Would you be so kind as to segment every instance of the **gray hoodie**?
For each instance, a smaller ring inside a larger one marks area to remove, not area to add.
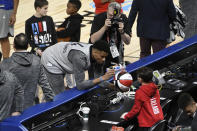
[[[46,101],[50,101],[53,100],[54,94],[49,84],[46,76],[44,72],[43,67],[40,63],[40,58],[37,56],[31,53],[27,52],[14,52],[10,58],[6,59],[2,62],[2,69],[7,70],[8,70],[14,74],[15,74],[18,79],[20,82],[24,90],[24,99],[25,97],[24,104],[24,109],[25,109],[33,105],[34,102],[37,85],[39,84],[42,89],[45,96]]]
[[[12,73],[5,71],[0,70],[0,121],[8,117],[12,112],[23,112],[23,108],[24,92],[16,77]],[[12,108],[15,107],[14,109]],[[11,109],[12,111],[11,113]]]

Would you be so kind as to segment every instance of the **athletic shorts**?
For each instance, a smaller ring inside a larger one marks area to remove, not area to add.
[[[9,36],[14,36],[14,26],[13,25],[9,25],[9,20],[13,10],[6,10],[0,9],[0,38],[5,38]]]

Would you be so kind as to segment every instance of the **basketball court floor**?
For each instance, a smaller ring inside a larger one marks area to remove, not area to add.
[[[82,6],[80,10],[79,11],[80,14],[84,16],[83,25],[81,29],[81,37],[80,41],[83,42],[87,43],[89,39],[90,36],[91,22],[93,20],[95,7],[94,4],[93,0],[81,0],[82,4]],[[16,18],[17,19],[15,25],[15,35],[22,32],[25,32],[25,21],[35,13],[34,6],[34,0],[20,0],[20,1]],[[58,23],[64,21],[64,18],[67,17],[66,10],[68,0],[48,0],[49,4],[48,15],[52,17],[54,21]],[[139,45],[139,41],[136,35],[136,23],[134,23],[134,25],[132,29],[132,36],[131,40],[130,45],[125,45],[125,60],[127,60],[131,62],[133,62],[139,59],[139,50],[140,52]],[[124,0],[126,1],[122,4],[123,10],[123,12],[128,16],[132,2],[134,0]],[[172,43],[173,44],[183,40],[182,39],[178,37],[176,37],[176,41]],[[178,0],[174,0],[174,4],[178,5]],[[13,42],[13,38],[10,38],[11,45]],[[13,49],[10,51],[13,52]]]
[[[93,20],[95,7],[94,4],[93,0],[81,0],[82,4],[82,6],[80,10],[79,11],[80,14],[84,16],[84,19],[82,23],[81,33],[81,37],[80,41],[83,42],[88,43],[89,37],[90,37],[91,21]],[[25,32],[25,21],[29,18],[35,13],[34,4],[34,0],[19,0],[18,12],[17,13],[15,27],[14,33],[15,35],[19,33]],[[52,17],[55,23],[59,23],[65,20],[63,19],[67,17],[66,10],[68,0],[48,0],[49,4],[48,15]],[[136,33],[136,22],[135,22],[132,29],[132,36],[131,40],[130,45],[125,45],[125,60],[132,62],[138,61],[140,52],[138,36],[137,38]],[[122,4],[123,10],[123,12],[128,16],[131,6],[133,0],[124,0],[126,1]],[[179,37],[176,37],[176,41],[175,41],[169,45],[169,46],[183,40]],[[13,44],[13,37],[10,38],[11,47],[11,51],[10,56],[14,50],[12,46]],[[42,92],[40,88],[39,90],[39,98],[42,98],[43,93]],[[178,0],[174,0],[174,4],[178,5]],[[87,78],[87,72],[86,74],[86,80]]]

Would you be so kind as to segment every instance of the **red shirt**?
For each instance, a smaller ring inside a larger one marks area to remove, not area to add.
[[[95,4],[95,14],[99,14],[107,11],[108,7],[108,6],[110,2],[101,3],[101,0],[93,0]],[[120,3],[120,4],[124,2],[124,0],[116,0],[116,2]],[[122,11],[121,10],[121,12],[122,12]]]
[[[132,108],[128,114],[126,114],[124,118],[127,120],[127,119],[132,118],[137,115],[138,123],[139,123],[139,127],[151,127],[157,122],[164,119],[163,116],[163,112],[160,103],[160,96],[159,91],[154,83],[150,83],[146,85],[142,85],[136,92],[135,97],[135,102]]]

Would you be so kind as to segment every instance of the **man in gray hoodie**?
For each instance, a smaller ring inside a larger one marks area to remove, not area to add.
[[[24,99],[25,97],[24,104],[24,109],[25,109],[33,105],[34,103],[35,95],[38,83],[42,89],[45,96],[46,101],[52,101],[54,96],[54,94],[49,84],[45,73],[43,67],[40,62],[40,58],[37,56],[29,52],[27,52],[28,44],[25,34],[21,33],[17,35],[16,35],[14,39],[14,47],[15,51],[10,58],[6,59],[2,62],[2,68],[3,70],[7,70],[13,73],[18,79],[24,90]]]
[[[23,110],[23,108],[24,92],[16,77],[11,73],[7,71],[3,71],[0,67],[0,121],[1,121],[11,115],[12,116],[20,115],[20,114]]]
[[[103,63],[105,62],[105,58],[106,58],[110,51],[109,46],[109,44],[102,40],[99,40],[92,45],[92,44],[87,44],[79,42],[61,42],[47,48],[43,53],[41,59],[41,61],[45,68],[46,74],[49,80],[49,82],[55,94],[59,94],[65,90],[64,82],[64,78],[65,74],[69,73],[70,74],[74,74],[75,79],[77,87],[77,89],[81,90],[90,88],[98,84],[102,83],[103,86],[112,86],[112,84],[103,81],[110,79],[114,74],[114,70],[110,70],[108,71],[104,74],[102,71]],[[85,71],[87,71],[90,67],[93,69],[94,73],[94,79],[92,80],[85,80]]]

